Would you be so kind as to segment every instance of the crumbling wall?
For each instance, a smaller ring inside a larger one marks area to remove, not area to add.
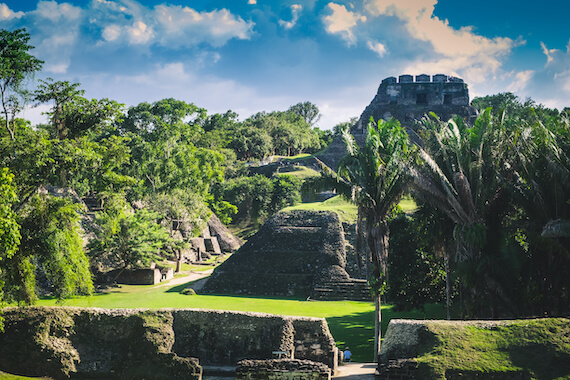
[[[245,313],[221,311],[181,309],[144,310],[138,309],[122,309],[118,310],[58,307],[35,307],[19,308],[11,307],[4,309],[5,332],[0,334],[0,371],[31,376],[49,376],[56,379],[67,378],[172,379],[200,379],[202,370],[200,365],[225,366],[235,366],[240,359],[272,359],[274,351],[284,351],[298,359],[309,359],[323,363],[334,370],[337,350],[325,320],[318,318],[290,317],[256,313]]]
[[[30,376],[48,376],[58,379],[72,378],[163,379],[200,379],[202,372],[197,359],[188,357],[180,357],[171,351],[174,340],[174,333],[172,329],[172,314],[167,311],[115,310],[48,307],[30,307],[26,308],[4,308],[5,332],[0,334],[0,370]]]
[[[236,371],[236,379],[243,380],[331,380],[331,369],[324,364],[307,360],[289,359],[272,359],[270,360],[243,360],[239,362]]]
[[[176,310],[172,312],[174,319],[173,327],[176,339],[172,351],[183,357],[190,356],[199,358],[202,365],[218,365],[231,366],[243,359],[272,359],[274,350],[287,352],[299,359],[309,359],[324,363],[331,368],[335,367],[334,359],[336,350],[335,344],[325,320],[320,318],[292,317],[258,313],[240,313],[224,311],[206,310],[191,312],[184,310]],[[298,351],[296,347],[304,347]]]

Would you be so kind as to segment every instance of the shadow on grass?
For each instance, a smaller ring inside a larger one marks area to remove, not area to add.
[[[348,346],[353,355],[353,361],[358,362],[372,362],[373,357],[374,335],[374,310],[368,312],[364,312],[347,315],[340,317],[327,317],[326,319],[330,330],[339,348],[343,350]]]
[[[338,345],[342,349],[348,345],[353,355],[354,362],[373,362],[374,328],[374,311],[370,311],[338,317],[330,317],[326,318],[330,330]],[[381,334],[383,338],[386,333],[387,327],[391,319],[444,319],[446,314],[443,306],[436,304],[430,304],[425,306],[424,310],[414,310],[405,312],[401,311],[395,311],[391,305],[383,306],[382,309]]]

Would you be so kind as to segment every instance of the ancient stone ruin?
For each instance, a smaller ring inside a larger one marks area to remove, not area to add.
[[[346,254],[343,228],[336,213],[321,211],[308,211],[299,210],[290,212],[282,212],[275,215],[239,250],[215,270],[201,291],[207,293],[295,296],[316,299],[344,299],[367,300],[371,297],[365,280],[351,278],[346,271]]]
[[[336,370],[338,351],[324,318],[292,317],[266,314],[205,310],[177,309],[147,310],[133,309],[100,309],[57,307],[33,307],[23,308],[9,307],[4,310],[5,333],[0,333],[0,371],[30,376],[47,376],[57,379],[73,378],[126,379],[199,379],[212,368],[222,366],[236,367],[238,362],[245,359],[270,363],[276,353],[283,353],[282,361],[300,361],[314,368],[329,368],[329,374]]]
[[[399,78],[391,77],[385,78],[381,83],[375,96],[371,102],[364,110],[359,119],[351,128],[351,133],[359,145],[363,144],[365,137],[368,123],[371,117],[376,121],[381,119],[386,120],[393,118],[399,121],[406,129],[412,141],[416,140],[416,131],[415,124],[427,114],[433,112],[443,120],[449,120],[454,114],[471,121],[476,117],[476,110],[469,105],[469,99],[468,86],[462,79],[442,74],[438,74],[431,76],[423,74],[414,77],[410,75],[400,75]],[[340,159],[347,153],[342,137],[336,137],[325,152],[317,157],[330,167],[336,168]]]
[[[382,81],[373,100],[364,110],[356,124],[350,129],[354,135],[365,133],[368,122],[372,116],[374,120],[395,118],[404,126],[411,127],[413,122],[420,119],[430,112],[437,114],[441,119],[448,120],[454,115],[470,118],[475,116],[475,111],[469,104],[468,86],[462,79],[441,74],[434,75],[433,79],[428,75],[423,74],[415,77],[411,75],[400,75],[398,79],[394,77],[388,77]]]

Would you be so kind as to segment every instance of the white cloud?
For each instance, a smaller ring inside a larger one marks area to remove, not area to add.
[[[161,43],[165,45],[186,46],[197,44],[205,41],[213,46],[222,46],[229,40],[234,38],[241,39],[249,39],[252,33],[254,23],[245,21],[240,17],[234,15],[225,9],[210,11],[212,12],[198,12],[188,7],[159,5],[154,9],[154,14],[157,24],[157,30],[160,28],[162,38]]]
[[[507,91],[515,93],[525,89],[535,73],[534,70],[525,70],[515,74],[515,80],[507,87]]]
[[[428,42],[433,48],[433,54],[431,58],[422,57],[421,61],[413,62],[404,69],[411,73],[442,73],[454,74],[461,73],[466,80],[475,83],[487,80],[498,72],[502,64],[504,57],[510,53],[511,49],[525,41],[514,41],[509,38],[496,37],[491,39],[475,34],[471,27],[456,29],[450,26],[447,20],[442,20],[433,14],[437,0],[364,0],[364,8],[373,16],[393,16],[402,21],[405,28],[412,37],[420,41]]]
[[[255,0],[248,0],[248,4],[253,5],[257,4],[257,1]]]
[[[379,42],[369,40],[368,42],[367,40],[367,46],[371,51],[375,52],[378,56],[382,57],[387,53],[387,49],[384,44],[383,44]]]
[[[543,42],[541,42],[541,47],[544,54],[546,55],[547,59],[547,64],[548,64],[554,61],[554,56],[552,56],[558,52],[558,50],[556,49],[548,49],[545,43]]]
[[[111,42],[116,40],[120,38],[121,32],[121,27],[118,25],[113,24],[106,26],[103,30],[102,35],[105,40]]]
[[[16,18],[21,18],[24,14],[24,12],[15,12],[10,9],[6,4],[2,3],[0,3],[0,20],[10,20]]]
[[[303,6],[299,4],[292,4],[291,7],[292,19],[291,21],[279,20],[279,25],[285,28],[285,29],[289,29],[293,28],[296,24],[299,18],[299,13],[303,10]]]
[[[133,23],[132,25],[125,28],[128,39],[131,44],[146,44],[153,39],[154,35],[153,29],[143,22],[139,20]]]
[[[356,42],[356,37],[353,32],[353,30],[359,22],[366,22],[366,17],[355,12],[348,11],[345,6],[330,2],[327,6],[332,12],[331,14],[323,17],[323,22],[325,25],[325,30],[331,34],[339,34],[350,46]]]
[[[32,43],[36,48],[33,52],[34,55],[45,61],[44,70],[51,73],[66,73],[71,62],[71,56],[80,36],[80,28],[84,15],[83,10],[80,8],[67,3],[58,3],[54,1],[39,1],[36,10],[25,13],[22,17],[22,21],[29,31],[32,37]]]

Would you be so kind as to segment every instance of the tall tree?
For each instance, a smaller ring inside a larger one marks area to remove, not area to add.
[[[466,125],[460,117],[443,122],[434,113],[424,120],[422,132],[423,144],[419,149],[420,157],[412,171],[414,178],[413,187],[416,194],[432,204],[447,215],[455,223],[453,234],[456,244],[455,259],[462,271],[462,281],[468,293],[463,298],[466,313],[470,316],[479,316],[488,313],[493,314],[493,305],[489,304],[484,295],[500,299],[512,313],[516,308],[499,276],[493,275],[492,262],[501,259],[498,253],[501,230],[501,222],[507,215],[510,205],[499,175],[509,163],[504,155],[506,151],[506,125],[501,118],[494,117],[489,107],[476,120],[473,126]]]
[[[94,99],[89,100],[83,97],[85,90],[79,89],[80,83],[71,83],[67,81],[55,81],[51,78],[44,80],[40,80],[40,84],[34,94],[34,100],[41,103],[53,102],[53,106],[48,115],[50,116],[52,137],[60,140],[77,138],[85,134],[90,131],[95,131],[100,132],[102,129],[111,127],[115,122],[119,122],[123,115],[122,111],[123,105],[114,101],[107,99],[98,100]]]
[[[318,107],[314,104],[308,101],[300,102],[290,107],[288,111],[292,112],[302,117],[305,121],[308,124],[312,127],[320,120],[322,116]]]
[[[17,200],[16,192],[12,182],[13,176],[7,168],[0,169],[0,304],[3,304],[5,300],[4,293],[4,285],[6,276],[6,272],[9,268],[7,266],[7,261],[11,259],[17,253],[21,237],[20,230],[20,226],[17,222],[16,215],[13,211],[13,207]],[[0,333],[3,329],[3,321],[0,314]]]
[[[28,53],[34,47],[28,44],[30,36],[25,29],[18,29],[11,32],[6,30],[0,30],[0,91],[1,99],[5,121],[5,126],[10,135],[11,139],[14,140],[15,136],[14,126],[10,127],[10,121],[14,117],[10,117],[10,113],[18,109],[17,105],[17,93],[22,90],[22,86],[24,81],[42,68],[43,62]]]
[[[387,276],[387,267],[389,233],[387,219],[392,209],[399,201],[408,184],[407,166],[411,156],[411,151],[408,146],[408,136],[397,120],[391,118],[389,121],[379,120],[377,124],[370,120],[364,145],[359,147],[347,128],[342,131],[348,153],[341,161],[337,173],[322,163],[322,176],[308,185],[317,188],[333,188],[338,193],[358,206],[358,236],[365,235],[370,249],[374,275],[370,279],[375,291],[376,316],[375,331],[375,358],[377,358],[380,346],[380,323],[381,319],[380,298]]]
[[[35,195],[25,206],[22,210],[20,219],[22,238],[18,252],[7,261],[8,269],[5,276],[6,296],[9,301],[15,301],[30,305],[37,299],[36,288],[38,280],[44,282],[43,288],[50,290],[53,295],[60,299],[80,294],[90,294],[93,289],[88,260],[83,249],[82,231],[79,222],[79,204],[74,204],[68,199],[58,198],[47,195]]]

